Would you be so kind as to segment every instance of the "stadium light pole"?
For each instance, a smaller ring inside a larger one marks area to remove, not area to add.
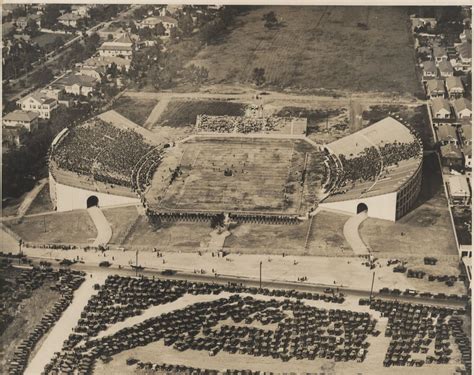
[[[373,301],[372,300],[373,289],[375,276],[375,272],[374,270],[373,274],[371,286],[370,296],[369,298],[369,302]]]
[[[259,270],[260,271],[259,274],[260,275],[259,280],[260,289],[262,289],[262,261],[260,261]]]

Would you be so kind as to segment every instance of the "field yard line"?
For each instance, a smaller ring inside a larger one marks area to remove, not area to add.
[[[94,292],[93,284],[97,283],[102,284],[105,280],[106,274],[94,274],[94,276],[86,279],[82,285],[74,293],[74,297],[71,305],[67,308],[51,330],[36,354],[26,369],[24,375],[37,375],[42,373],[45,366],[49,363],[55,352],[60,352],[64,341],[67,339],[72,330],[76,325],[84,308]]]
[[[166,97],[164,98],[158,102],[149,115],[147,119],[144,124],[145,129],[151,129],[153,126],[159,119],[161,115],[167,107],[169,103],[170,99],[170,97]]]

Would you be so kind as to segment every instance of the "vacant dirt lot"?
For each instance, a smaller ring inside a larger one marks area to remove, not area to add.
[[[205,66],[209,71],[210,83],[252,83],[252,74],[255,67],[265,68],[266,85],[276,89],[285,89],[315,91],[340,90],[369,92],[374,91],[412,95],[422,89],[416,77],[413,44],[409,28],[408,11],[401,7],[344,7],[326,6],[302,7],[265,6],[256,8],[237,18],[236,26],[223,40],[200,51],[190,63]],[[271,11],[275,12],[281,26],[270,30],[264,27],[262,16]]]
[[[373,252],[395,257],[406,255],[420,256],[457,255],[456,246],[447,204],[442,184],[440,171],[434,154],[424,158],[422,190],[414,209],[395,223],[387,221],[370,218],[363,222],[360,229],[362,238],[371,248]]]
[[[143,126],[146,120],[151,112],[158,102],[156,100],[144,99],[133,98],[127,97],[121,97],[115,104],[113,108],[116,111],[133,122],[141,126]]]

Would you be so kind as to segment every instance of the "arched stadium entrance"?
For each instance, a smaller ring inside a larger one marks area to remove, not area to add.
[[[98,197],[94,195],[87,197],[87,208],[93,207],[94,206],[98,206],[98,201],[99,203]]]
[[[357,214],[361,213],[362,212],[367,212],[368,210],[368,208],[366,204],[364,203],[359,203],[357,207]]]

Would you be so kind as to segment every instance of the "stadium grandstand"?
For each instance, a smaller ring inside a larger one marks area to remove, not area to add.
[[[50,193],[57,210],[62,211],[85,208],[92,205],[107,206],[133,203],[142,204],[150,217],[162,220],[207,220],[218,213],[225,213],[236,220],[256,222],[282,222],[293,223],[306,218],[319,206],[355,214],[365,210],[369,216],[395,221],[407,213],[417,198],[421,185],[422,145],[414,131],[405,125],[390,117],[327,145],[318,145],[301,133],[290,131],[273,136],[267,133],[269,124],[287,127],[299,123],[304,130],[306,122],[288,118],[255,123],[254,131],[239,127],[243,120],[228,116],[206,117],[213,131],[213,135],[196,126],[196,133],[176,143],[165,143],[148,136],[145,130],[123,125],[121,120],[116,124],[113,117],[100,115],[81,125],[61,132],[52,143],[50,151]],[[225,128],[227,119],[231,123]]]

